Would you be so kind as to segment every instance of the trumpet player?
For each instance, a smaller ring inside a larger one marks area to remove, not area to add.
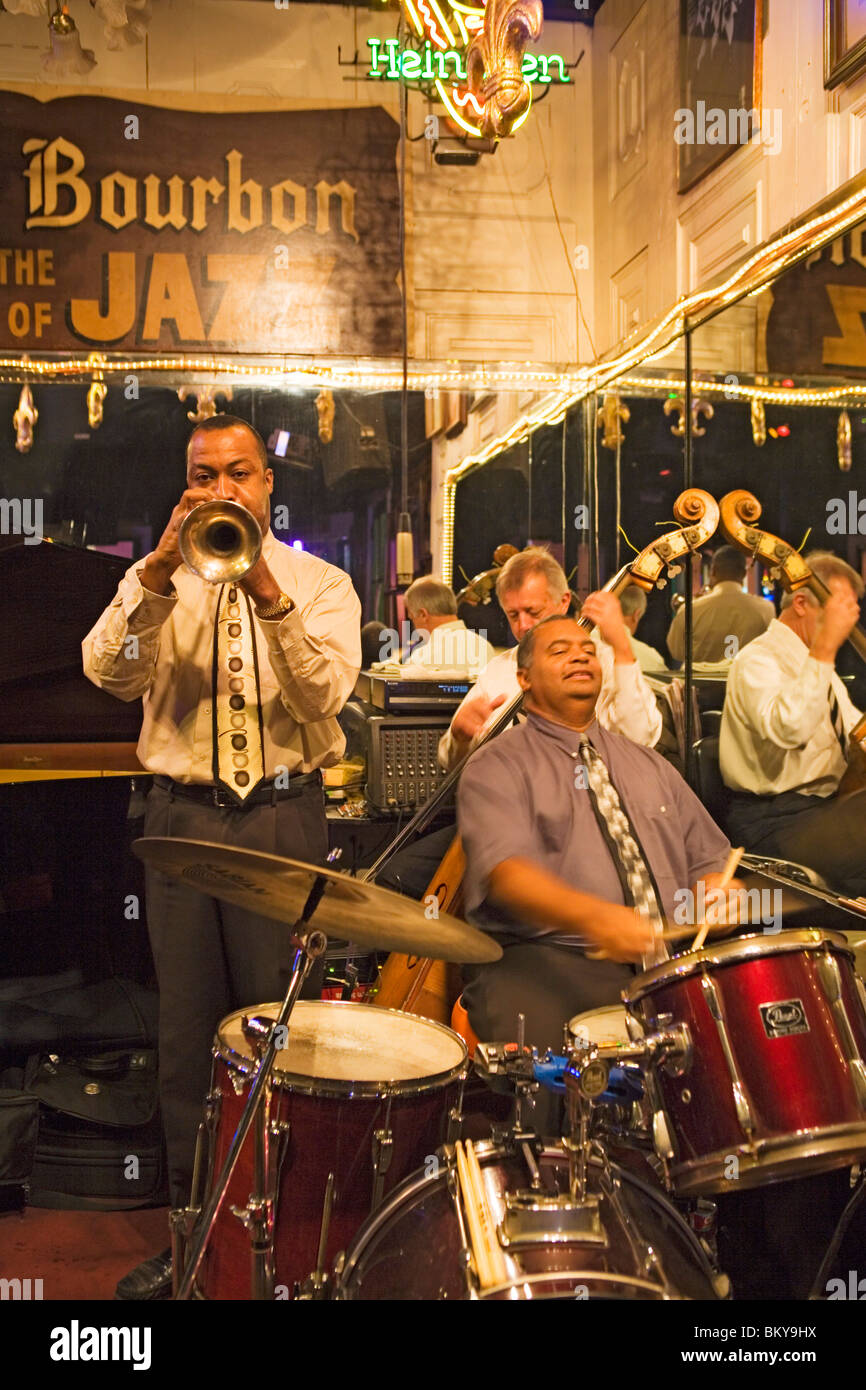
[[[324,862],[328,847],[320,768],[338,762],[345,745],[336,717],[353,689],[360,665],[360,604],[348,576],[333,565],[280,543],[269,530],[273,475],[262,439],[246,422],[219,414],[195,428],[187,445],[187,484],[154,551],[127,571],[112,602],[83,642],[84,672],[97,685],[126,701],[143,698],[143,722],[137,750],[140,763],[154,777],[146,804],[145,835],[190,838],[257,849],[309,862]],[[196,1132],[210,1077],[210,1048],[219,1020],[234,1009],[284,995],[291,955],[284,925],[218,901],[147,869],[148,927],[160,989],[160,1086],[172,1206],[188,1205]],[[213,501],[238,503],[250,514],[261,537],[261,555],[240,577],[207,583],[183,561],[184,521],[197,505]],[[167,1297],[172,1280],[167,1250],[120,1281],[118,1298]]]

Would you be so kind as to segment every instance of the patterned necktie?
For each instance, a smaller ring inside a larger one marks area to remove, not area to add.
[[[656,937],[655,949],[642,957],[644,969],[669,958],[661,933],[663,929],[663,918],[650,874],[630,822],[623,808],[604,761],[588,740],[582,739],[579,745],[579,752],[586,768],[589,792],[594,812],[619,870],[633,907],[652,924]]]
[[[848,749],[844,726],[838,701],[835,693],[831,684],[829,691],[829,697],[830,715],[836,737],[839,743],[843,757],[847,764],[848,756]]]
[[[216,784],[243,802],[264,777],[263,728],[258,665],[252,613],[248,596],[234,585],[222,585],[220,592],[214,629],[213,666],[213,777]]]

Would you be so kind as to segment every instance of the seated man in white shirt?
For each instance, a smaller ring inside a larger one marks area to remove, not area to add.
[[[407,664],[458,670],[477,675],[495,655],[494,649],[482,634],[469,629],[457,615],[457,602],[453,591],[443,582],[429,575],[416,580],[406,591],[405,599],[408,616],[414,629],[412,649],[407,659]]]
[[[784,596],[781,617],[739,652],[730,669],[720,737],[720,758],[722,777],[733,793],[727,826],[733,841],[750,849],[810,866],[829,879],[838,890],[854,896],[866,893],[866,790],[839,799],[835,794],[847,765],[848,736],[860,717],[835,669],[836,655],[859,620],[859,601],[865,591],[862,579],[850,566],[830,553],[818,551],[805,558],[810,568],[831,590],[824,606],[806,589]]]
[[[629,633],[630,646],[642,672],[652,673],[666,670],[666,663],[660,653],[655,648],[636,638],[636,631],[647,611],[647,596],[645,591],[637,585],[631,584],[619,596],[623,617],[623,621]]]

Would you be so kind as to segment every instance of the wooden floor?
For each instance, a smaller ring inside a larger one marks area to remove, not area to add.
[[[0,1214],[0,1278],[41,1279],[43,1300],[112,1301],[117,1282],[140,1263],[169,1247],[168,1209],[140,1209],[121,1212],[59,1211],[30,1207],[22,1213]]]

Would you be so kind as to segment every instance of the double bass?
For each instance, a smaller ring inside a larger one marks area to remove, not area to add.
[[[823,605],[831,592],[821,579],[812,572],[800,552],[778,537],[756,526],[762,512],[761,503],[748,490],[738,489],[725,495],[719,505],[722,530],[729,542],[769,567],[771,576],[780,580],[786,591],[794,593],[807,588]],[[866,787],[866,714],[849,734],[849,764],[835,795],[842,797]],[[866,662],[866,631],[858,625],[852,630],[847,639],[859,656]]]
[[[678,572],[677,562],[700,549],[714,534],[719,524],[719,505],[707,492],[692,487],[677,498],[673,510],[680,527],[655,539],[604,585],[604,590],[617,596],[632,583],[648,592],[664,583],[666,571]],[[460,991],[454,968],[444,962],[393,953],[384,964],[373,1006],[398,1009],[450,1024],[452,1005]],[[432,911],[461,916],[463,880],[466,864],[459,838],[456,834],[428,887],[423,900]],[[424,805],[368,871],[367,880],[374,880],[398,851],[412,841],[444,801],[461,774],[462,762],[448,775],[432,798]],[[514,721],[522,704],[522,692],[499,713],[494,723],[475,747],[480,747]],[[578,623],[589,631],[593,625],[588,619],[578,618]]]

